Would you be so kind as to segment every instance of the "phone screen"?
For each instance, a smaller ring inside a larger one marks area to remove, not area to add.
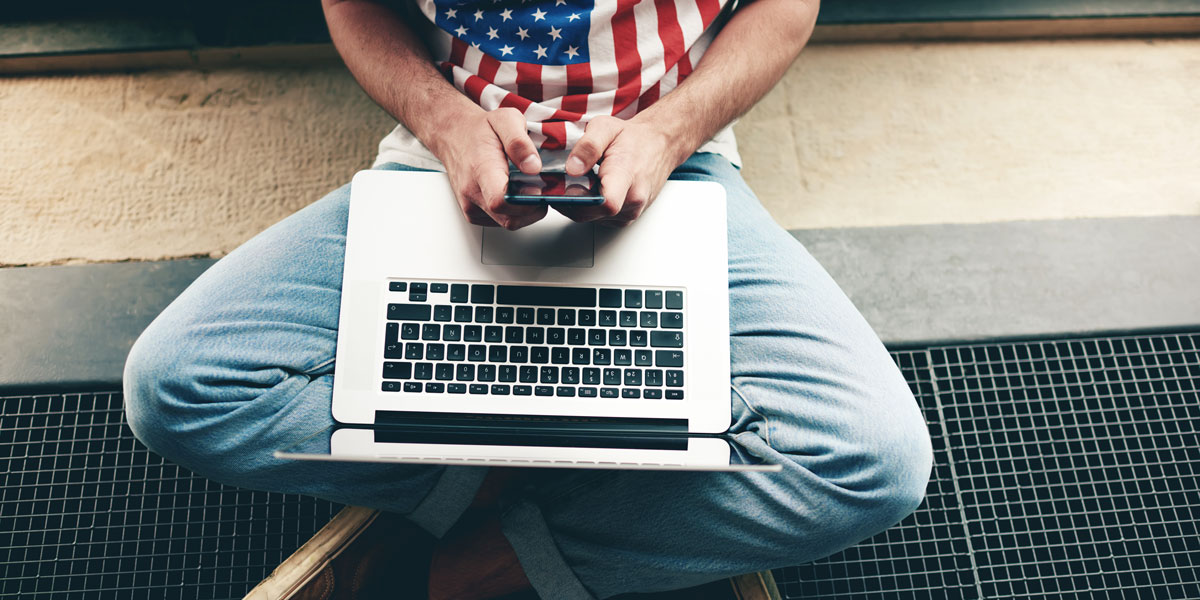
[[[604,201],[601,195],[599,178],[593,173],[589,172],[581,176],[573,176],[558,172],[547,172],[534,175],[530,175],[519,172],[510,172],[506,200],[513,204],[560,204],[583,205],[600,204]]]

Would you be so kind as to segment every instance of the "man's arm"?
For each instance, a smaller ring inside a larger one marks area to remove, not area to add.
[[[401,122],[444,163],[463,212],[472,223],[503,226],[514,229],[538,220],[545,214],[545,207],[509,205],[503,197],[508,177],[508,158],[525,173],[538,173],[542,163],[527,131],[523,114],[511,108],[486,112],[451,85],[435,67],[426,48],[400,16],[388,7],[365,0],[322,0],[324,12],[334,44],[363,90],[386,111]]]
[[[755,0],[739,8],[711,44],[692,73],[682,83],[651,106],[627,121],[609,117],[594,118],[568,158],[567,171],[579,175],[602,159],[600,170],[605,205],[578,209],[570,215],[577,220],[603,219],[616,224],[626,224],[636,218],[662,187],[671,172],[717,132],[748,110],[777,83],[811,36],[819,6],[819,0]]]

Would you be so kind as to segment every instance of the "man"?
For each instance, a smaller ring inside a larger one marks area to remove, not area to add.
[[[419,0],[396,7],[358,0],[323,1],[332,40],[364,90],[402,124],[381,143],[376,169],[445,169],[465,216],[472,223],[517,229],[544,217],[546,209],[503,202],[510,162],[525,173],[559,169],[578,175],[598,165],[604,204],[567,212],[574,220],[625,226],[648,209],[667,178],[719,181],[727,189],[732,353],[731,407],[737,443],[784,462],[782,473],[755,474],[553,470],[509,473],[481,468],[276,461],[270,451],[329,426],[333,362],[349,191],[346,186],[260,234],[210,269],[151,325],[132,351],[126,371],[127,412],[131,428],[150,448],[198,472],[233,485],[305,494],[397,513],[439,538],[427,568],[429,598],[492,598],[533,587],[543,598],[602,598],[621,593],[681,588],[741,573],[800,563],[825,556],[887,528],[914,510],[922,498],[932,462],[928,435],[910,392],[876,336],[820,266],[768,216],[739,176],[730,124],[773,86],[803,47],[816,20],[816,0],[754,0],[735,8],[721,0],[462,0]],[[354,555],[351,580],[361,579],[383,549]],[[381,548],[411,544],[391,533],[362,537]],[[326,586],[348,584],[345,577],[319,580]],[[421,223],[396,223],[398,232]]]

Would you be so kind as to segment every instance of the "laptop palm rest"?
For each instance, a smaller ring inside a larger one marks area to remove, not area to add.
[[[542,220],[518,230],[511,231],[496,227],[483,227],[481,260],[484,265],[539,267],[563,267],[592,268],[595,263],[595,224],[573,222],[554,210],[550,210]]]

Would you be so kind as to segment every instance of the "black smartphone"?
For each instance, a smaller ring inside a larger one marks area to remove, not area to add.
[[[506,196],[506,201],[512,204],[533,205],[548,204],[555,205],[595,205],[603,203],[604,199],[600,192],[600,180],[594,173],[589,172],[581,176],[573,176],[560,172],[547,172],[531,175],[518,172],[510,172]]]

